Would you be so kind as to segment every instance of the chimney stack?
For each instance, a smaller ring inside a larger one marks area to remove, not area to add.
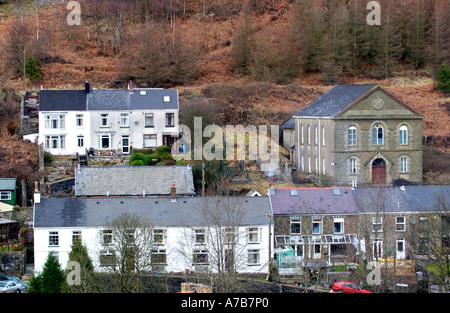
[[[34,203],[40,203],[40,197],[39,184],[38,182],[35,182],[34,199]]]
[[[171,202],[176,202],[176,189],[174,183],[171,188]]]
[[[130,81],[128,85],[129,93],[132,94],[133,94],[133,84],[131,80]]]
[[[88,93],[90,92],[90,85],[89,81],[86,81],[85,84],[85,92]]]

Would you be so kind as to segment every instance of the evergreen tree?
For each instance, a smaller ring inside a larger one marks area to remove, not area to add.
[[[245,75],[249,73],[250,63],[251,62],[253,46],[254,46],[253,35],[254,30],[252,24],[253,19],[250,11],[249,4],[243,6],[243,11],[240,18],[239,24],[234,34],[233,42],[232,47],[232,57],[233,67],[238,74]]]
[[[42,79],[41,75],[42,73],[42,69],[38,67],[35,59],[31,56],[30,57],[29,56],[25,65],[25,71],[27,78],[33,81],[40,80]]]
[[[64,281],[64,273],[60,265],[58,260],[54,254],[50,252],[44,265],[43,272],[33,278],[30,283],[30,288],[29,292],[36,293],[61,293]]]
[[[436,74],[435,79],[435,86],[436,88],[441,90],[446,93],[450,93],[450,67],[447,63],[443,62],[440,66]]]

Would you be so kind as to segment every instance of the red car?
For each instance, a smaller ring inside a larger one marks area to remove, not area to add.
[[[345,293],[372,293],[372,292],[361,288],[356,284],[352,282],[346,281],[341,281],[333,284],[332,291],[332,292]]]

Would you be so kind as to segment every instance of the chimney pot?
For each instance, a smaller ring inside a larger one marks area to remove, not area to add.
[[[174,183],[171,188],[171,202],[176,202],[176,189]]]
[[[131,94],[133,94],[133,84],[131,80],[130,81],[128,87],[130,95]]]

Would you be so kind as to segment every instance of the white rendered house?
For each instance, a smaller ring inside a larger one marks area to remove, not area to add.
[[[132,85],[126,90],[99,90],[91,89],[87,81],[84,90],[41,90],[40,95],[39,120],[39,136],[38,143],[44,145],[44,150],[57,155],[65,155],[84,152],[91,148],[99,152],[130,153],[132,147],[140,149],[147,148],[154,149],[158,146],[166,145],[171,147],[175,142],[178,135],[178,114],[179,106],[177,89],[133,89]]]
[[[124,213],[135,214],[144,220],[152,221],[153,237],[151,259],[160,260],[147,270],[157,272],[183,272],[188,269],[196,272],[217,271],[217,247],[213,246],[219,237],[227,248],[226,256],[219,256],[227,262],[226,258],[232,255],[234,259],[232,263],[236,271],[242,273],[267,273],[269,256],[269,221],[267,216],[270,210],[269,197],[117,197],[111,198],[103,197],[101,198],[47,198],[39,199],[35,202],[34,237],[35,259],[35,272],[41,272],[50,251],[57,256],[62,267],[66,267],[73,239],[81,239],[87,249],[96,271],[107,271],[108,267],[104,263],[103,258],[114,252],[108,249],[107,240],[112,240],[112,234],[108,225]],[[205,210],[224,213],[232,211],[231,215],[224,214],[223,218],[228,220],[228,223],[206,223]],[[220,207],[220,212],[214,210]]]

